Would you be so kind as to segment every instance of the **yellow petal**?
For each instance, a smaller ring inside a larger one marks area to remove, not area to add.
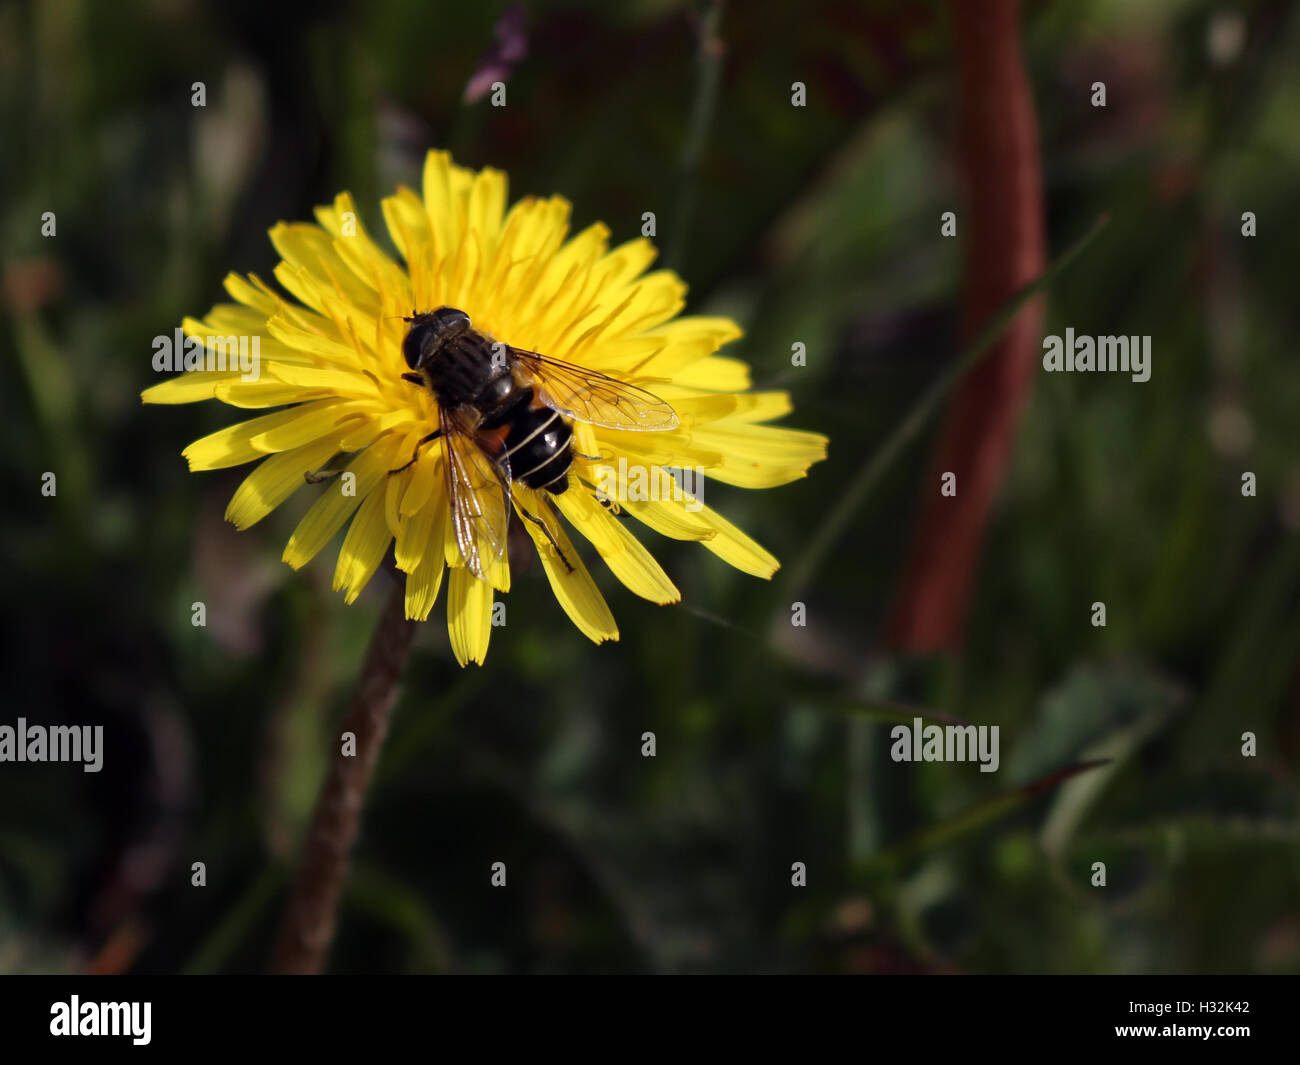
[[[297,359],[297,365],[304,368],[327,366],[338,368],[334,372],[341,370],[359,372],[361,359],[350,339],[341,339],[333,322],[320,316],[310,317],[303,314],[279,314],[267,320],[266,331],[291,349],[309,357]],[[275,371],[293,366],[289,360],[280,359],[271,361],[271,368]]]
[[[568,357],[583,364],[592,361],[594,352],[611,338],[636,330],[640,331],[670,318],[684,306],[685,285],[670,271],[660,271],[647,276],[625,290],[603,296],[597,302],[593,324],[573,344]],[[690,350],[690,360],[702,358],[709,354],[707,345],[700,343]],[[666,356],[662,354],[647,362],[648,372],[658,373],[658,363]],[[680,358],[684,361],[688,358],[684,353]]]
[[[323,401],[279,411],[227,427],[191,443],[182,453],[187,460],[191,471],[226,468],[255,460],[267,454],[291,449],[313,441],[333,431],[335,421],[329,414],[338,406],[332,401]],[[285,440],[283,446],[265,446],[266,439]]]
[[[270,368],[276,381],[301,388],[319,391],[326,390],[339,395],[372,398],[378,396],[373,380],[361,373],[351,370],[278,364]]]
[[[264,416],[268,421],[267,428],[250,438],[252,449],[267,453],[273,453],[290,450],[325,435],[334,433],[341,428],[347,428],[348,415],[358,416],[365,409],[364,405],[329,399],[301,405],[279,413],[282,419],[279,423],[268,423],[275,415]],[[354,450],[344,445],[343,450]]]
[[[610,288],[616,288],[624,285],[643,273],[657,256],[657,251],[652,243],[643,236],[626,242],[611,250],[601,261],[598,268],[602,284]]]
[[[462,667],[471,662],[482,664],[486,655],[491,633],[491,618],[493,599],[493,589],[487,582],[480,580],[462,566],[452,569],[448,603],[448,626],[453,653]]]
[[[431,499],[421,511],[427,521],[426,532],[416,534],[423,537],[418,543],[419,551],[418,562],[409,570],[405,593],[405,609],[407,618],[420,621],[426,620],[436,602],[446,569],[443,556],[442,545],[450,519],[448,510],[440,499]],[[408,544],[407,551],[409,556],[412,546]]]
[[[550,257],[526,260],[518,258],[513,243],[503,229],[495,262],[483,282],[486,291],[493,292],[503,289],[508,276],[514,272],[526,277],[532,297],[529,307],[504,302],[494,313],[499,335],[509,337],[515,346],[563,357],[567,355],[567,341],[580,334],[579,324],[589,308],[595,289],[591,274],[593,266],[604,253],[609,235],[608,227],[597,222],[569,240]]]
[[[661,605],[680,601],[681,594],[652,555],[626,528],[621,522],[606,510],[591,496],[576,485],[556,498],[557,505],[574,526],[591,542],[616,577],[629,589],[643,598]]]
[[[218,385],[239,380],[239,372],[195,371],[162,382],[142,391],[141,402],[153,404],[184,404],[217,397]]]
[[[399,503],[409,484],[411,468],[397,473],[392,473],[388,476],[385,495],[385,514],[386,524],[392,536],[400,542],[402,516],[399,513]],[[413,434],[408,433],[398,446],[398,455],[410,454],[416,438]]]
[[[785,484],[805,476],[808,466],[826,457],[827,437],[815,433],[728,420],[695,428],[692,432],[692,448],[708,449],[722,454],[723,462],[709,469],[708,477],[722,482],[748,488],[766,488]]]
[[[308,388],[293,384],[288,384],[267,377],[257,381],[244,382],[236,378],[229,378],[215,386],[216,398],[229,405],[242,408],[257,409],[284,405],[328,397],[328,389]]]
[[[679,430],[664,432],[641,432],[599,429],[597,435],[604,452],[612,447],[614,453],[625,460],[628,479],[641,475],[640,470],[656,467],[710,469],[724,462],[724,455],[719,451],[698,447],[693,444],[694,432]]]
[[[748,393],[737,397],[738,403],[736,412],[731,416],[731,420],[752,423],[768,421],[785,415],[793,409],[788,393],[776,391]]]
[[[526,197],[511,207],[502,226],[497,255],[510,266],[487,294],[492,305],[476,311],[483,319],[502,323],[506,327],[499,330],[503,338],[518,347],[533,343],[537,334],[520,327],[544,316],[547,303],[554,295],[538,288],[536,281],[563,243],[566,234],[570,209],[568,202],[557,196],[547,200]]]
[[[332,249],[349,267],[358,279],[378,292],[402,284],[403,276],[396,264],[374,243],[362,221],[350,194],[345,192],[336,195],[332,205],[317,207],[314,212],[319,224],[332,237]]]
[[[354,602],[382,562],[392,540],[384,519],[382,493],[375,491],[367,495],[350,525],[340,550],[333,583],[334,591],[345,591],[345,602],[349,604]]]
[[[531,512],[543,520],[573,568],[568,570],[548,538],[531,520],[523,522],[535,545],[556,599],[579,630],[595,643],[619,639],[618,629],[607,604],[562,527],[546,506],[539,506],[534,492],[519,490],[518,501]]]
[[[478,233],[483,242],[483,253],[489,258],[494,254],[502,223],[507,193],[507,183],[505,175],[501,171],[485,167],[474,177],[467,206],[467,225],[470,231]]]
[[[398,516],[398,532],[396,540],[396,564],[403,572],[412,573],[426,555],[433,555],[441,563],[443,559],[442,545],[447,535],[444,523],[439,520],[447,514],[448,507],[435,497],[434,487],[441,488],[441,481],[435,481],[435,486],[431,487],[428,501],[414,513]]]
[[[403,515],[414,514],[424,507],[437,487],[441,485],[443,476],[439,454],[436,448],[427,446],[422,448],[414,465],[410,468],[407,486],[400,500],[399,513]]]
[[[491,560],[486,570],[487,582],[497,591],[504,593],[509,592],[510,588],[511,573],[508,555],[508,543],[507,550],[497,557]]]
[[[440,279],[437,283],[437,302],[464,308],[473,308],[472,313],[477,315],[477,305],[472,299],[479,271],[484,265],[483,254],[478,234],[472,231],[465,234],[458,247],[454,256],[448,256],[444,261]]]
[[[339,439],[342,450],[357,451],[369,446],[377,437],[405,428],[411,419],[409,412],[402,410],[391,411],[377,417],[372,413],[374,405],[363,402],[354,406],[347,405],[349,409],[339,416],[339,425],[347,432]]]
[[[743,331],[728,318],[690,317],[664,321],[667,315],[659,314],[653,328],[646,329],[644,338],[658,343],[658,353],[652,357],[633,360],[624,357],[620,363],[613,363],[608,368],[625,372],[664,377],[674,377],[687,367],[712,355],[722,345],[741,336]],[[625,313],[635,315],[639,308],[642,314],[671,307],[674,314],[682,301],[673,294],[680,283],[674,275],[661,272],[647,276],[641,284],[657,284],[657,298],[645,297]],[[645,328],[645,323],[638,318],[628,327]]]
[[[445,256],[454,248],[462,232],[463,218],[462,197],[467,196],[472,180],[471,172],[453,164],[449,154],[444,151],[429,151],[426,156],[423,178],[423,199],[432,231],[434,254],[438,258]]]
[[[438,248],[430,216],[420,199],[408,188],[401,187],[395,195],[384,198],[380,203],[389,233],[400,254],[407,264],[418,301],[429,298],[432,271],[438,260]]]
[[[694,425],[706,424],[721,417],[743,423],[758,423],[781,417],[792,409],[788,392],[754,392],[717,394],[713,393],[701,394],[699,390],[679,387],[675,381],[654,388],[660,398],[669,401],[682,419]]]
[[[362,312],[372,315],[380,312],[375,289],[359,278],[335,250],[333,237],[319,226],[301,223],[287,224],[281,223],[270,230],[271,241],[285,261],[316,280],[315,291],[334,292]],[[310,306],[317,306],[308,300],[304,300]]]
[[[304,474],[316,471],[337,452],[337,444],[333,439],[325,438],[295,450],[271,456],[256,467],[241,484],[232,498],[226,512],[226,519],[242,530],[258,522],[305,484]]]
[[[251,274],[245,278],[231,271],[224,280],[224,286],[232,298],[260,313],[264,319],[276,313],[281,301],[257,276]]]
[[[752,575],[768,579],[779,569],[780,563],[775,557],[750,537],[709,507],[702,505],[698,515],[703,522],[715,529],[716,535],[703,543],[706,548],[732,566]],[[697,500],[680,504],[682,506],[700,506]],[[665,507],[680,505],[669,502],[659,504]]]
[[[425,553],[419,564],[407,577],[405,593],[405,615],[409,620],[426,621],[436,601],[447,568],[441,556],[431,551]]]
[[[197,336],[209,334],[244,335],[250,336],[263,333],[268,315],[256,309],[234,303],[223,303],[214,305],[203,319],[185,318],[185,332],[187,336]]]
[[[658,500],[622,501],[621,506],[633,517],[664,535],[677,539],[700,539],[705,547],[736,568],[753,575],[768,578],[780,567],[777,559],[753,540],[690,493],[685,491],[663,470],[657,474],[666,479],[656,483]]]
[[[751,382],[749,366],[741,360],[725,356],[714,355],[698,361],[677,371],[673,376],[674,384],[688,387],[720,391],[742,391],[750,387]]]
[[[708,526],[696,513],[692,513],[679,506],[663,506],[657,501],[624,501],[619,506],[639,521],[660,534],[675,540],[702,541],[710,539],[717,535],[716,530]],[[671,500],[671,488],[664,488],[656,499]],[[666,472],[661,471],[666,478]]]
[[[714,422],[735,414],[748,397],[724,393],[702,395],[682,395],[671,399],[671,405],[678,416],[681,426],[688,429]],[[658,393],[661,399],[669,400],[671,389],[660,389]]]
[[[743,331],[734,320],[721,316],[696,316],[681,317],[648,330],[653,335],[663,337],[675,343],[687,341],[704,340],[711,344],[714,351],[727,343],[743,336]]]
[[[345,473],[329,482],[324,491],[300,521],[283,552],[282,560],[295,569],[300,568],[312,559],[330,540],[366,497],[374,490],[390,468],[397,441],[392,435],[382,438],[351,461]]]

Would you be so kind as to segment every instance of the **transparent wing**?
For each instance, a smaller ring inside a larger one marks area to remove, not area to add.
[[[486,452],[474,433],[455,412],[444,409],[439,414],[445,453],[444,467],[454,535],[466,567],[477,577],[485,579],[488,567],[505,553],[511,509],[508,460],[504,454],[496,460]]]
[[[679,424],[678,416],[669,404],[640,386],[533,352],[511,349],[511,353],[537,385],[540,399],[548,406],[565,416],[587,423],[614,429],[646,431],[674,430]]]

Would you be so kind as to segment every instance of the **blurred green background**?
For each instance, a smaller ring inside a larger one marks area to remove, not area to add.
[[[1023,48],[1038,110],[1051,256],[1109,211],[1111,225],[1051,287],[1045,332],[1152,334],[1152,380],[1034,372],[1033,394],[984,544],[962,653],[922,659],[889,654],[879,638],[912,530],[936,425],[893,464],[806,589],[781,583],[854,478],[960,349],[961,241],[940,238],[940,213],[961,208],[951,12],[938,3],[755,2],[728,7],[717,31],[726,49],[712,117],[697,55],[698,9],[682,2],[530,3],[504,109],[462,97],[493,45],[500,4],[49,0],[0,6],[3,472],[4,711],[0,719],[105,724],[106,768],[0,764],[0,971],[243,972],[263,969],[296,855],[364,646],[386,592],[382,573],[354,608],[329,591],[330,561],[295,574],[277,560],[309,491],[243,535],[221,520],[242,469],[190,476],[180,448],[241,415],[220,405],[145,409],[153,339],[220,300],[227,269],[269,274],[276,260],[265,230],[349,189],[376,230],[379,197],[417,177],[427,147],[509,172],[512,196],[559,192],[573,201],[575,229],[600,218],[623,241],[655,210],[663,254],[690,284],[689,311],[734,315],[757,386],[791,390],[795,425],[828,433],[832,456],[795,485],[757,493],[710,484],[708,500],[786,563],[772,585],[733,571],[703,549],[640,533],[685,594],[683,607],[652,607],[597,572],[623,632],[620,644],[592,647],[566,622],[536,565],[517,576],[484,669],[456,669],[439,606],[420,632],[348,881],[331,969],[342,972],[477,971],[1223,972],[1300,970],[1300,366],[1296,362],[1300,136],[1299,27],[1289,4],[1157,0],[1027,5]],[[1002,769],[892,763],[884,701],[1001,726]],[[1025,785],[1094,756],[1114,760],[1059,787]],[[808,606],[808,628],[789,626],[794,593]],[[489,888],[491,862],[507,862],[508,888]],[[791,82],[807,84],[808,107],[790,107]],[[1107,627],[1089,625],[1092,601],[1107,602]],[[1108,887],[1090,886],[1092,862],[1107,862]],[[1109,86],[1105,110],[1088,104],[1096,80]],[[1259,236],[1240,236],[1244,210],[1256,212]],[[42,472],[57,472],[58,496],[41,496]],[[207,886],[190,886],[193,861],[206,862]],[[191,106],[192,82],[206,83],[207,108]],[[1258,756],[1240,755],[1245,730],[1258,735]],[[644,731],[657,734],[657,757],[640,756]],[[794,861],[807,863],[807,887],[790,885]],[[792,343],[807,345],[807,367],[790,366]]]

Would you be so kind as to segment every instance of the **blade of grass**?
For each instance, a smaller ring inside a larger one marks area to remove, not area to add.
[[[202,975],[215,973],[246,938],[267,909],[286,879],[286,872],[280,865],[267,868],[257,879],[251,881],[239,899],[198,947],[182,970],[185,975]]]
[[[881,478],[908,444],[914,440],[936,412],[949,393],[992,347],[1029,300],[1049,286],[1085,249],[1107,225],[1109,217],[1102,214],[1083,236],[1053,262],[1044,273],[1013,296],[927,391],[848,486],[837,504],[826,517],[780,586],[777,602],[784,604],[799,599],[801,592],[821,568],[830,552],[846,532],[850,522]]]
[[[921,855],[936,850],[977,831],[1023,807],[1036,797],[1081,773],[1108,764],[1107,759],[1080,762],[1040,778],[1025,785],[996,795],[973,805],[951,817],[926,827],[873,857],[865,864],[871,868],[891,869],[904,865]]]
[[[1112,779],[1144,744],[1163,729],[1181,707],[1181,703],[1170,706],[1156,706],[1147,711],[1136,721],[1109,734],[1080,754],[1086,759],[1100,759],[1109,763],[1097,773],[1065,783],[1055,797],[1041,829],[1040,840],[1044,850],[1064,880],[1062,859],[1073,836],[1092,808],[1101,798]]]
[[[381,870],[364,864],[358,864],[353,870],[345,895],[344,904],[364,913],[377,922],[387,925],[404,938],[411,951],[413,971],[448,972],[452,966],[446,931],[422,895]]]
[[[712,0],[699,17],[696,66],[697,82],[686,137],[678,167],[678,183],[671,234],[666,246],[665,266],[680,271],[684,265],[686,242],[695,208],[696,195],[695,180],[717,107],[725,48],[719,36],[724,0]]]

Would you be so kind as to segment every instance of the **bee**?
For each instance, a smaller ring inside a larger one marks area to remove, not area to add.
[[[443,467],[454,533],[465,566],[479,578],[504,553],[513,505],[511,485],[516,482],[539,491],[545,501],[566,491],[574,460],[572,420],[619,430],[664,431],[677,428],[680,419],[669,404],[637,385],[536,353],[500,343],[475,328],[466,312],[447,306],[403,318],[410,325],[401,347],[409,370],[402,379],[430,390],[438,402],[438,427],[419,441],[409,462],[388,472],[392,475],[414,464],[424,446],[440,438],[444,442]],[[542,529],[570,573],[574,569],[543,520],[520,506],[519,513]]]

